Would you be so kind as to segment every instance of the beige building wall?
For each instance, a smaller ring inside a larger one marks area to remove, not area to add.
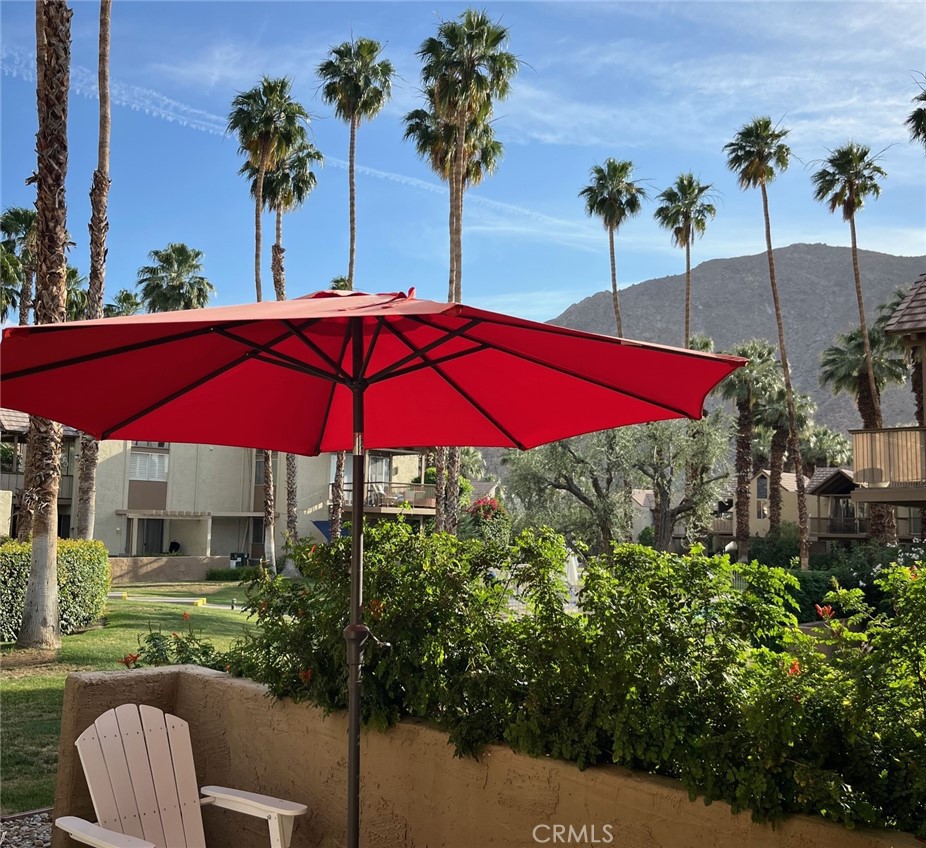
[[[769,518],[759,518],[758,480],[761,475],[757,474],[750,483],[750,535],[766,536],[769,531]],[[798,507],[796,491],[792,491],[782,488],[782,522],[798,523]],[[817,497],[806,497],[806,504],[809,517],[817,517],[818,513]],[[768,506],[768,499],[764,501],[767,514]]]
[[[128,545],[125,515],[116,515],[116,511],[126,508],[128,493],[129,461],[129,442],[111,440],[100,442],[97,470],[96,509],[94,529],[94,537],[103,543],[111,555],[126,554]]]
[[[9,536],[11,527],[12,507],[13,492],[9,490],[0,490],[0,536]]]

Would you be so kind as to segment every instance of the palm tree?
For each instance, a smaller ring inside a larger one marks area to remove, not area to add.
[[[614,242],[615,233],[627,219],[638,214],[641,209],[641,201],[646,198],[646,190],[631,179],[634,165],[629,161],[617,161],[609,157],[602,166],[596,165],[590,170],[591,183],[579,192],[579,196],[585,199],[587,215],[600,217],[608,234],[610,257],[612,297],[617,337],[624,337],[618,295]]]
[[[21,296],[23,284],[22,280],[24,276],[22,266],[16,254],[4,241],[0,246],[0,322],[6,322],[10,308],[15,310]]]
[[[301,206],[318,182],[311,166],[323,162],[322,154],[306,139],[301,139],[295,146],[280,157],[273,168],[266,173],[263,189],[264,205],[276,213],[276,240],[272,248],[272,268],[275,293],[278,301],[286,300],[284,252],[282,241],[283,225],[283,215]],[[287,516],[286,523],[290,544],[295,544],[298,535],[297,516],[297,465],[295,455],[287,453],[286,461]],[[252,195],[257,196],[257,169],[247,161],[240,171],[252,179]],[[289,558],[284,569],[287,576],[299,576],[294,564]],[[270,461],[265,453],[264,464],[267,469]],[[270,514],[274,515],[271,500]]]
[[[803,473],[808,477],[812,477],[817,467],[841,467],[851,462],[852,454],[851,442],[845,435],[832,430],[824,425],[813,425],[802,434],[801,443],[801,453],[804,466]]]
[[[77,321],[85,318],[88,310],[88,291],[86,287],[89,278],[81,275],[76,267],[68,265],[66,277],[66,321]]]
[[[90,237],[90,269],[85,318],[94,319],[102,317],[105,284],[106,238],[109,226],[107,215],[108,195],[111,181],[109,175],[111,114],[109,80],[111,5],[113,0],[100,0],[98,76],[99,111],[98,164],[93,174],[90,195],[91,204]],[[91,436],[82,432],[79,443],[78,480],[76,536],[80,539],[92,539],[95,521],[96,472],[99,450],[98,442]]]
[[[878,197],[880,193],[879,179],[886,176],[884,169],[879,166],[871,155],[869,147],[850,142],[831,152],[824,165],[811,177],[815,187],[814,199],[827,203],[831,212],[841,208],[843,219],[849,223],[851,240],[852,263],[859,314],[861,337],[863,342],[871,397],[874,401],[874,418],[877,428],[883,427],[883,422],[871,359],[871,348],[865,312],[859,265],[855,218],[857,211],[863,208],[866,197]]]
[[[22,271],[21,288],[18,298],[19,308],[19,325],[29,324],[29,313],[32,308],[34,283],[36,271],[37,247],[37,214],[35,210],[22,207],[8,207],[0,217],[0,231],[3,237],[3,244],[16,255]]]
[[[790,434],[789,447],[795,467],[801,467],[799,437],[780,301],[775,270],[768,203],[767,186],[776,176],[776,168],[782,172],[789,166],[791,151],[784,141],[789,131],[773,126],[770,117],[758,117],[742,127],[733,140],[724,147],[729,169],[737,174],[739,186],[744,190],[758,187],[761,191],[770,282],[777,325],[780,359],[787,399]],[[803,476],[796,475],[800,537],[800,565],[803,570],[809,569],[809,537],[805,487]]]
[[[372,120],[389,100],[395,72],[391,61],[379,58],[383,48],[377,40],[360,38],[332,47],[329,52],[329,58],[320,64],[317,70],[322,82],[322,96],[325,102],[334,107],[337,117],[347,122],[350,130],[349,153],[349,221],[350,239],[349,246],[348,279],[353,289],[356,238],[355,170],[357,129],[364,120]]]
[[[206,306],[211,295],[215,293],[213,285],[201,274],[203,253],[182,243],[170,243],[163,249],[150,251],[149,258],[154,264],[138,268],[136,286],[141,288],[140,299],[148,312],[163,312],[201,308]]]
[[[768,430],[771,435],[769,446],[769,534],[776,534],[780,529],[782,505],[781,482],[788,442],[789,430],[789,422],[786,396],[782,382],[776,381],[777,385],[773,387],[761,397],[757,406],[755,419],[758,425]],[[815,410],[815,405],[810,395],[798,394],[795,398],[795,409],[800,430],[803,434]],[[802,473],[802,469],[794,468],[795,475]]]
[[[356,138],[358,128],[363,120],[372,120],[381,110],[391,95],[392,80],[395,73],[391,62],[379,58],[382,48],[379,42],[371,39],[361,38],[355,41],[344,42],[330,49],[329,58],[319,65],[318,73],[322,81],[322,95],[325,102],[334,107],[337,116],[348,123],[350,131],[349,150],[349,254],[347,280],[347,290],[353,290],[356,237],[356,202],[355,179]],[[343,516],[343,493],[346,452],[337,452],[331,507],[331,536],[334,540],[340,535]]]
[[[913,103],[924,104],[915,108],[907,119],[905,123],[909,128],[911,141],[922,143],[926,148],[926,85],[921,84],[921,92],[913,98]]]
[[[113,298],[113,302],[104,306],[103,311],[103,317],[119,317],[137,314],[142,308],[142,303],[136,294],[126,289],[120,289]]]
[[[679,175],[674,184],[656,196],[663,203],[655,210],[654,217],[661,226],[671,232],[674,245],[685,248],[686,260],[686,280],[683,346],[689,347],[690,340],[691,286],[691,244],[696,235],[703,235],[706,229],[708,219],[713,219],[716,214],[716,208],[710,201],[712,184],[703,184],[690,172]]]
[[[47,0],[36,5],[38,81],[37,86],[38,130],[36,142],[37,158],[37,257],[35,318],[38,325],[65,321],[65,293],[67,229],[66,182],[68,155],[67,121],[70,65],[70,22],[72,14],[64,0]],[[57,505],[60,474],[61,425],[33,415],[30,420],[28,468],[23,496],[20,505],[20,520],[31,525],[32,537],[30,577],[26,589],[22,623],[17,640],[18,646],[54,649],[60,648],[57,582]]]
[[[872,364],[875,378],[876,394],[872,396],[862,335],[859,329],[837,336],[834,345],[824,350],[821,356],[820,385],[831,389],[835,395],[843,393],[854,396],[864,429],[875,429],[874,424],[880,393],[888,384],[901,384],[905,382],[907,370],[902,351],[897,339],[886,335],[882,327],[875,323],[869,333]],[[884,544],[896,544],[896,526],[893,507],[870,504],[870,534]]]
[[[232,102],[232,109],[228,117],[227,132],[237,134],[240,151],[257,170],[255,197],[255,276],[256,300],[262,301],[261,276],[261,212],[263,208],[263,185],[266,172],[274,166],[278,158],[304,137],[308,114],[301,104],[291,98],[291,79],[264,76],[259,84],[248,91],[238,93]]]
[[[748,561],[749,540],[750,488],[752,473],[752,441],[755,423],[754,413],[757,402],[772,387],[778,368],[773,347],[765,340],[755,339],[738,345],[729,352],[749,359],[748,364],[730,375],[719,387],[723,397],[734,402],[737,412],[736,448],[735,455],[736,485],[735,499],[736,521],[735,537],[739,562]]]
[[[518,58],[508,51],[509,32],[507,28],[491,20],[485,12],[467,9],[455,21],[441,21],[436,36],[425,39],[416,54],[422,62],[421,80],[434,114],[455,129],[456,140],[451,150],[450,186],[450,272],[449,301],[460,302],[462,298],[462,232],[463,198],[466,183],[468,142],[467,135],[473,124],[490,122],[494,103],[508,98],[511,82],[519,68]]]

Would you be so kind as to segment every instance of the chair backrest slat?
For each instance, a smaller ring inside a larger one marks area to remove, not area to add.
[[[141,823],[144,838],[159,848],[168,848],[161,822],[161,816],[156,796],[147,746],[139,715],[139,707],[134,704],[125,704],[114,709],[120,733],[134,796]]]
[[[203,828],[200,801],[188,724],[178,717],[167,714],[165,718],[178,795],[180,803],[187,848],[205,848],[205,840]]]
[[[139,705],[139,711],[142,725],[144,729],[149,761],[165,839],[165,845],[169,848],[187,848],[186,840],[168,740],[164,714],[160,709],[146,705]]]
[[[119,815],[122,833],[144,839],[144,835],[132,785],[121,734],[114,710],[109,710],[95,721],[96,730]]]
[[[121,832],[122,826],[115,798],[95,725],[91,725],[80,735],[75,744],[79,754],[98,824],[106,829]]]

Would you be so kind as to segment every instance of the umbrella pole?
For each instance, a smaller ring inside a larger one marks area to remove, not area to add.
[[[363,432],[364,428],[363,389],[360,376],[363,366],[362,328],[359,320],[353,320],[352,329],[353,373],[357,383],[351,387],[353,394],[353,417],[354,439],[352,476],[350,612],[349,623],[343,634],[346,642],[348,671],[348,718],[349,722],[347,848],[359,848],[360,778],[360,722],[361,676],[363,657],[363,646],[371,631],[362,623],[363,539],[363,505],[365,493],[365,473]]]

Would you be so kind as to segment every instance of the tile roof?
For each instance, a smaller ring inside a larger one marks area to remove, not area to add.
[[[855,481],[852,469],[837,467],[826,467],[816,469],[806,488],[807,494],[823,494],[824,492],[817,492],[816,489],[827,489],[832,487],[834,477],[841,474],[847,480],[850,485]]]
[[[906,296],[887,323],[885,329],[888,334],[909,334],[921,332],[926,332],[926,273],[913,283]]]
[[[794,473],[788,472],[782,472],[780,484],[781,488],[790,492],[797,492],[797,479]],[[760,469],[754,476],[764,475],[770,478],[770,471],[767,469]],[[805,491],[809,483],[808,478],[805,477]]]
[[[0,408],[0,431],[14,433],[27,433],[29,428],[29,414],[10,409]],[[64,425],[64,435],[70,437],[79,435],[79,431]]]
[[[653,509],[655,508],[655,501],[653,491],[648,489],[632,489],[632,499],[639,507]]]

